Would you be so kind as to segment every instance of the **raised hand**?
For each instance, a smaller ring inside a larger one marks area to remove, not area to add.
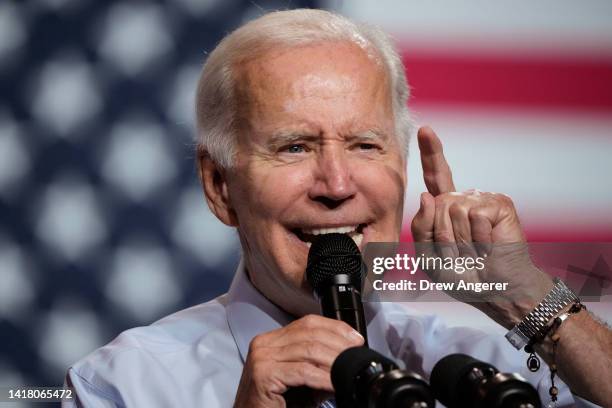
[[[509,327],[522,317],[524,310],[507,310],[516,308],[515,301],[519,301],[527,312],[545,296],[552,286],[551,279],[533,265],[529,256],[522,228],[514,205],[510,197],[504,194],[472,190],[456,192],[450,167],[445,158],[441,141],[430,127],[421,127],[417,133],[424,179],[428,191],[421,194],[420,207],[411,224],[414,242],[424,244],[419,247],[429,253],[437,252],[441,256],[487,256],[486,268],[477,271],[473,270],[460,275],[450,271],[430,270],[426,271],[434,281],[463,281],[493,283],[508,282],[506,293],[497,293],[497,298],[503,300],[498,304],[491,304],[484,295],[470,293],[471,304],[487,313],[502,325]]]

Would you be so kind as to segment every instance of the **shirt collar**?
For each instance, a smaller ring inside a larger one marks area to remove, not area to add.
[[[238,267],[228,293],[228,301],[226,305],[227,318],[230,330],[244,363],[248,352],[250,343],[255,336],[283,327],[295,319],[295,318],[271,302],[254,287],[247,276],[243,260]],[[374,302],[364,303],[364,312],[367,324],[369,347],[389,357],[391,354],[385,336],[387,325],[380,303]]]

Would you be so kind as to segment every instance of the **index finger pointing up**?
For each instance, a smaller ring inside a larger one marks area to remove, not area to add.
[[[443,147],[441,141],[430,127],[426,126],[420,128],[417,135],[425,184],[429,192],[434,196],[449,192],[454,192],[455,188],[452,177],[452,173],[443,153]]]

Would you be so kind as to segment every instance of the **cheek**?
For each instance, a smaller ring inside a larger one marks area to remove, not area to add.
[[[361,183],[369,193],[369,199],[374,201],[381,209],[387,210],[392,209],[394,210],[402,206],[405,192],[405,176],[401,169],[396,166],[390,166],[382,164],[376,165],[366,171],[359,171]]]
[[[277,193],[284,192],[288,192],[292,195],[297,195],[307,190],[312,178],[312,172],[307,164],[295,164],[297,165],[287,166],[275,172],[273,184],[276,186],[275,190]]]
[[[271,169],[260,169],[256,172],[253,172],[251,177],[247,178],[245,183],[239,187],[239,193],[248,205],[251,215],[259,215],[267,220],[276,219],[282,219],[282,214],[298,200],[304,195],[309,183],[311,179],[310,174],[307,170],[299,166],[285,166]]]

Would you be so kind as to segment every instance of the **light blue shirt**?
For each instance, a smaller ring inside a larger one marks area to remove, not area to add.
[[[65,381],[75,389],[77,401],[63,404],[64,407],[203,407],[208,408],[232,406],[250,342],[256,335],[280,328],[292,321],[292,317],[266,299],[250,282],[241,263],[237,271],[228,293],[208,302],[177,312],[150,325],[125,331],[109,344],[97,350],[70,367]],[[525,366],[526,354],[515,350],[502,336],[494,336],[469,328],[449,328],[444,326],[437,317],[412,314],[409,308],[393,303],[365,303],[365,309],[370,347],[395,360],[399,365],[428,377],[435,363],[441,358],[452,353],[464,353],[492,364],[504,372],[517,372],[530,381],[539,391],[544,407],[549,403],[548,390],[550,386],[548,367],[544,364],[537,373],[532,373]],[[560,392],[558,407],[591,407],[595,406],[572,395],[566,385],[558,380]]]

